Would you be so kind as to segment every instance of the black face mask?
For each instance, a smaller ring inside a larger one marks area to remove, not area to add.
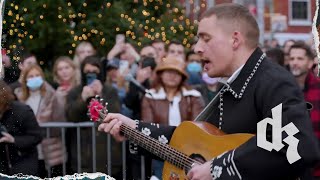
[[[90,85],[92,82],[98,78],[98,74],[94,72],[89,72],[85,74],[86,84],[86,85]]]

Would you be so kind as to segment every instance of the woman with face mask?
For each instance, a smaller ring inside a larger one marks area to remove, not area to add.
[[[100,59],[102,58],[95,56],[88,56],[83,61],[81,65],[81,84],[74,87],[70,90],[66,97],[66,103],[65,105],[67,121],[76,123],[81,122],[86,122],[90,121],[87,106],[91,99],[97,95],[104,99],[108,104],[107,108],[110,113],[120,112],[120,101],[116,89],[102,81],[102,65]],[[92,162],[92,132],[91,128],[86,128],[81,130],[80,134],[81,138],[80,144],[81,148],[81,172],[92,172],[93,167]],[[106,165],[108,161],[107,150],[107,136],[96,131],[96,168],[98,172],[107,172],[108,165],[107,167]],[[70,129],[66,140],[68,145],[70,166],[71,173],[76,173],[78,165],[77,148],[77,133],[76,129]],[[115,179],[120,179],[119,175],[122,173],[121,164],[121,145],[112,141],[112,172],[111,176],[115,177]]]
[[[40,66],[36,65],[32,65],[24,71],[22,82],[21,92],[18,96],[18,99],[22,102],[30,106],[36,116],[37,122],[40,123],[48,122],[52,120],[52,104],[55,91],[51,87],[44,79],[44,75],[43,71]],[[41,178],[47,175],[45,168],[44,159],[50,155],[44,154],[42,146],[38,144],[38,158],[40,162],[39,173]]]
[[[200,55],[197,54],[193,51],[191,51],[187,53],[187,60],[186,65],[187,63],[186,69],[186,73],[187,71],[189,78],[188,76],[187,83],[189,85],[195,85],[202,84],[203,82],[201,78],[202,66],[201,62],[201,58]]]
[[[202,75],[202,81],[204,82],[203,84],[195,85],[194,88],[200,92],[204,101],[206,105],[215,97],[218,92],[218,80],[220,79],[219,77],[213,78],[209,77],[207,73],[205,72],[203,72]]]

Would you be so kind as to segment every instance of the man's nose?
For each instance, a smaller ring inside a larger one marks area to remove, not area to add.
[[[199,54],[203,53],[203,49],[201,45],[201,43],[199,40],[195,45],[194,49],[195,53]]]

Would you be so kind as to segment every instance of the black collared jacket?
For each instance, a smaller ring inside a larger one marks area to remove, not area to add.
[[[258,47],[249,58],[237,78],[229,86],[238,96],[246,82],[248,83],[241,98],[237,98],[229,91],[223,93],[223,111],[221,128],[226,134],[239,133],[248,133],[257,134],[257,123],[266,118],[273,118],[271,109],[282,103],[282,128],[292,122],[299,131],[294,137],[299,141],[297,149],[301,159],[291,164],[288,162],[286,154],[289,145],[283,142],[284,147],[280,151],[273,150],[270,152],[257,146],[257,135],[242,145],[217,157],[212,157],[211,164],[211,173],[214,179],[228,179],[261,180],[266,179],[270,180],[295,179],[302,176],[306,171],[313,167],[320,158],[318,143],[312,129],[311,122],[303,95],[294,78],[286,69],[272,62],[268,58],[264,58],[249,82],[247,80],[256,66],[263,53]],[[150,129],[151,136],[157,139],[163,134],[169,141],[176,127],[162,127],[140,122],[137,129],[141,130],[146,128]],[[219,100],[212,110],[212,115],[205,120],[218,127],[220,115]],[[272,129],[269,125],[267,131],[267,136],[269,140],[272,135]],[[286,138],[287,134],[283,131],[282,140]],[[131,145],[132,150],[136,150],[140,153],[140,150]]]

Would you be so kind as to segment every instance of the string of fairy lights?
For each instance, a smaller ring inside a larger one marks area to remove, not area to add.
[[[121,13],[120,18],[128,23],[127,29],[122,29],[118,26],[114,27],[116,32],[125,32],[124,34],[139,46],[143,45],[142,39],[146,38],[150,40],[160,39],[167,44],[171,42],[167,35],[169,32],[174,34],[181,33],[184,35],[182,42],[188,49],[191,45],[189,41],[195,37],[193,31],[198,22],[187,17],[186,10],[175,7],[168,3],[164,5],[163,0],[142,0],[143,4],[146,8],[141,10],[142,9],[133,8],[131,13]],[[100,36],[100,45],[104,46],[108,38],[103,31],[93,27],[90,29],[86,28],[82,28],[82,33],[79,29],[75,30],[77,24],[73,20],[77,18],[79,24],[82,25],[86,24],[88,15],[86,13],[76,12],[72,9],[72,3],[67,1],[67,11],[62,7],[58,7],[58,11],[57,18],[61,20],[64,23],[66,23],[71,27],[65,30],[72,36],[73,41],[69,50],[69,55],[73,54],[76,47],[80,42],[88,40],[93,36]],[[8,16],[12,18],[10,22],[4,18],[3,23],[8,29],[7,38],[13,37],[17,37],[16,43],[10,44],[7,53],[9,54],[19,46],[20,46],[25,39],[34,40],[34,35],[29,32],[26,27],[27,23],[33,26],[37,20],[45,21],[46,19],[45,14],[39,14],[37,19],[33,19],[27,22],[24,18],[24,14],[32,13],[25,7],[20,7],[17,4],[11,3],[5,6],[10,6],[4,17]],[[165,6],[171,14],[175,14],[171,20],[170,27],[162,26],[165,20],[163,16],[157,17],[151,15],[153,10],[155,11],[164,6]],[[206,6],[205,0],[197,0],[201,3],[194,4],[196,0],[188,0],[193,9],[192,14],[196,13]],[[144,16],[145,22],[137,22],[133,16],[137,15]],[[112,8],[113,3],[106,2],[102,8]],[[151,2],[156,2],[153,8],[147,7]],[[98,12],[97,17],[99,18],[103,18],[104,14]],[[13,56],[13,60],[20,60],[19,55]],[[82,8],[86,8],[88,6],[87,2],[83,2]],[[44,3],[42,6],[43,9],[48,9],[48,5]],[[133,0],[133,2],[137,3],[141,0]],[[138,31],[143,31],[143,35],[139,34]]]

